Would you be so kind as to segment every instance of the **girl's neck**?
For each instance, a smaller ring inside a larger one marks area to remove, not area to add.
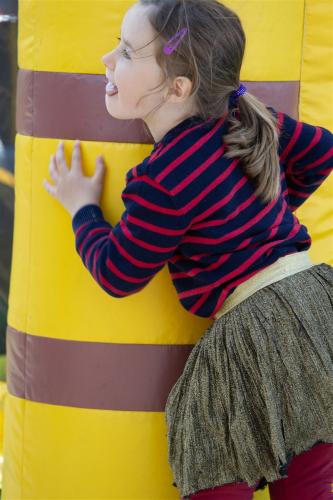
[[[145,118],[144,120],[150,131],[155,143],[159,142],[164,137],[167,132],[176,126],[187,118],[198,114],[198,111],[194,108],[179,111],[179,110],[168,109],[161,107],[153,116]]]

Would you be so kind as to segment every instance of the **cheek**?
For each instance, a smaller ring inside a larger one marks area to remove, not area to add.
[[[150,67],[149,70],[141,72],[137,79],[135,79],[135,84],[140,91],[140,96],[147,96],[142,100],[142,104],[149,103],[154,104],[160,102],[163,91],[163,87],[161,87],[162,80],[161,76],[157,71],[153,71]]]
[[[126,86],[131,79],[131,70],[127,61],[123,59],[119,59],[115,68],[114,75],[115,83],[119,86]]]
[[[163,80],[163,75],[160,69],[149,64],[143,64],[139,66],[132,62],[128,63],[127,61],[119,61],[114,74],[115,82],[118,86],[119,92],[117,99],[122,108],[133,108],[144,109],[157,105],[161,100],[161,89],[157,92],[156,87],[160,86],[160,85]]]

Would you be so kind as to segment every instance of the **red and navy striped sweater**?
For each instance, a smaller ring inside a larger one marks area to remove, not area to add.
[[[284,255],[309,249],[311,239],[305,226],[301,224],[293,212],[314,192],[330,173],[333,165],[333,136],[328,130],[297,121],[282,113],[278,113],[280,136],[279,150],[282,189],[279,197],[270,203],[263,203],[254,194],[254,187],[244,174],[238,161],[225,158],[226,147],[222,139],[228,129],[228,123],[225,119],[205,121],[198,117],[187,118],[169,131],[159,143],[155,143],[151,154],[126,174],[126,187],[122,194],[125,210],[119,223],[113,227],[104,219],[101,209],[96,205],[85,205],[73,216],[72,224],[76,239],[76,249],[85,265],[99,285],[110,295],[119,298],[138,292],[167,264],[181,304],[189,311],[201,317],[213,317],[237,286]]]

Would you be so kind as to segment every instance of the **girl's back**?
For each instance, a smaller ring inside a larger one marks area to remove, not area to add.
[[[125,218],[122,227],[127,229],[122,239],[122,244],[128,255],[141,256],[143,261],[162,263],[162,258],[166,261],[183,307],[200,316],[213,317],[229,294],[240,284],[284,255],[306,250],[311,246],[311,239],[305,226],[301,224],[293,213],[324,180],[330,171],[332,160],[332,134],[327,130],[301,123],[282,113],[277,113],[270,107],[272,113],[277,116],[280,139],[281,190],[278,196],[270,202],[262,202],[255,192],[255,188],[244,172],[239,160],[226,158],[228,147],[223,140],[228,131],[229,123],[225,116],[218,120],[204,120],[196,116],[185,119],[166,134],[164,138],[155,145],[151,155],[127,173],[127,186],[123,194],[123,200],[130,216]],[[126,282],[115,274],[110,281],[110,269],[100,267],[98,276],[114,283],[122,290]],[[155,227],[146,228],[145,221],[150,220]],[[90,245],[86,240],[85,251],[90,253]],[[127,293],[137,290],[136,282]],[[76,218],[73,223],[80,225],[80,220]],[[132,277],[142,276],[136,272]],[[92,236],[91,245],[96,241]]]

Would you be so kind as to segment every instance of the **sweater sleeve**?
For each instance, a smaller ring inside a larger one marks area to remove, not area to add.
[[[179,244],[189,224],[187,217],[182,214],[181,210],[176,208],[171,194],[154,180],[145,175],[135,178],[128,183],[122,194],[125,210],[122,215],[120,222],[114,227],[106,221],[100,208],[96,205],[85,205],[73,216],[72,225],[75,235],[76,249],[83,262],[98,284],[109,294],[118,298],[133,294],[143,289],[156,274],[160,271],[170,258]]]
[[[333,134],[327,129],[298,121],[283,113],[277,113],[280,133],[279,155],[287,187],[287,197],[290,209],[293,211],[303,204],[310,195],[321,185],[331,172],[333,167]]]

